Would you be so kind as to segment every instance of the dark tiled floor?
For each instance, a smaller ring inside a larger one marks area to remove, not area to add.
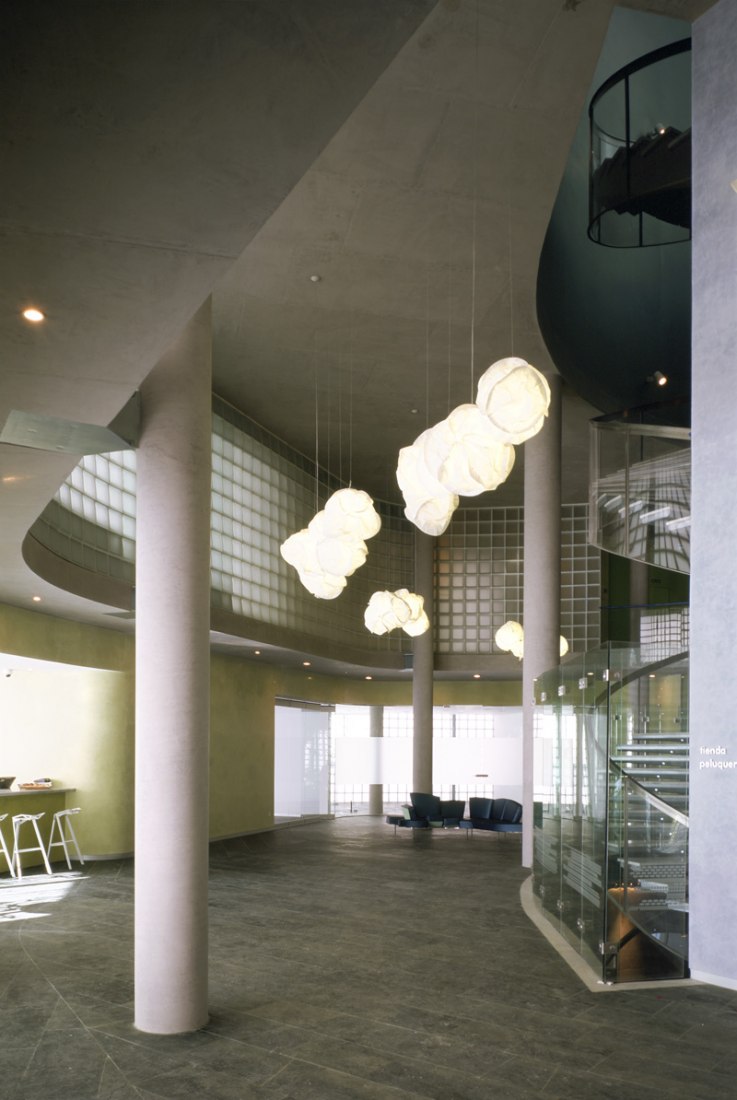
[[[0,890],[0,1099],[5,1100],[426,1100],[628,1099],[717,1100],[737,1097],[737,995],[702,985],[595,994],[588,992],[521,912],[519,837],[407,831],[396,835],[380,821],[350,818],[220,843],[212,848],[211,903],[211,1022],[201,1033],[178,1037],[151,1037],[132,1027],[132,866],[128,863],[90,865],[81,876],[36,877]]]

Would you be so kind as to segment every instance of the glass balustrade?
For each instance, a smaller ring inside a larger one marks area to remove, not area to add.
[[[536,684],[534,876],[535,890],[546,917],[605,982],[621,982],[685,976],[687,968],[688,733],[686,724],[688,683],[686,655],[670,656],[654,663],[637,648],[611,645],[571,660],[540,677]]]
[[[681,573],[690,573],[691,478],[690,471],[690,428],[639,423],[631,420],[605,417],[591,421],[589,525],[589,541],[600,549]]]

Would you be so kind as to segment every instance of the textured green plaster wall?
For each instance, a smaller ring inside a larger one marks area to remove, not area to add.
[[[369,681],[319,675],[297,670],[279,670],[277,674],[277,694],[283,697],[302,700],[351,705],[409,706],[412,702],[412,681],[393,682]],[[490,681],[466,679],[457,681],[437,680],[434,685],[434,706],[455,705],[519,706],[522,702],[522,681]]]
[[[134,642],[131,635],[53,617],[37,612],[0,605],[0,652],[59,663],[25,668],[20,663],[9,678],[0,675],[0,774],[12,774],[23,780],[49,774],[57,785],[76,787],[73,804],[82,807],[77,830],[85,853],[100,856],[128,853],[133,850],[134,792]],[[277,696],[320,702],[388,706],[411,704],[411,682],[370,681],[314,675],[302,670],[286,670],[229,655],[213,654],[211,666],[210,835],[214,838],[260,830],[273,825],[274,703]],[[473,681],[456,682],[440,681],[435,684],[435,705],[520,705],[521,682]]]
[[[273,823],[274,783],[274,703],[277,674],[272,666],[261,666],[235,657],[213,654],[211,661],[210,811],[210,834],[213,838],[230,836],[270,827]]]
[[[74,824],[84,852],[96,855],[112,855],[131,851],[133,844],[133,646],[130,636],[11,607],[0,606],[0,651],[53,663],[14,666],[11,657],[6,662],[13,675],[0,677],[0,770],[23,781],[43,776],[51,777],[55,785],[75,787],[75,794],[68,796],[67,805],[79,805],[83,812]]]

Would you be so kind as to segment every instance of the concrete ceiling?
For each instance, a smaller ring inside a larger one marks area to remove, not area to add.
[[[0,78],[2,82],[0,258],[0,427],[12,411],[105,426],[111,422],[208,292],[214,307],[214,389],[298,449],[314,454],[317,398],[322,463],[382,498],[396,498],[393,473],[397,450],[471,394],[472,383],[492,360],[514,352],[552,371],[534,316],[537,261],[561,174],[612,8],[610,0],[218,0],[96,0],[7,0],[0,11]],[[68,595],[34,578],[21,558],[22,538],[77,460],[66,453],[0,444],[0,601],[27,607],[34,591],[52,613],[111,624],[108,606]],[[567,499],[582,499],[586,420],[594,412],[573,394],[565,395]],[[632,5],[691,19],[709,4],[673,2]],[[19,321],[19,310],[29,303],[41,305],[49,320],[36,328]],[[493,504],[520,501],[521,461],[510,485],[494,495]]]

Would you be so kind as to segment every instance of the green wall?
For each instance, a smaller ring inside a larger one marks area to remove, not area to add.
[[[133,850],[133,724],[134,708],[132,639],[119,633],[0,605],[0,651],[58,664],[25,666],[5,660],[13,675],[0,675],[0,770],[21,782],[43,776],[52,778],[55,785],[74,787],[77,793],[68,796],[67,805],[78,805],[83,811],[74,823],[83,851],[97,855],[115,855]],[[11,812],[21,812],[16,804]]]
[[[112,856],[133,851],[134,807],[134,638],[130,635],[0,604],[0,652],[47,662],[48,666],[6,662],[13,671],[11,677],[0,675],[0,774],[14,775],[21,781],[49,775],[56,785],[76,788],[67,805],[79,805],[83,812],[74,823],[84,852],[92,856]],[[411,683],[356,680],[283,669],[234,656],[215,653],[211,663],[210,832],[213,839],[269,828],[273,824],[274,702],[276,697],[359,705],[411,705]],[[518,705],[522,702],[520,681],[437,681],[434,694],[435,705]]]
[[[236,657],[213,654],[211,661],[210,811],[210,835],[215,838],[235,835],[270,827],[273,823],[274,779],[274,706],[276,675],[272,666],[259,666]]]

